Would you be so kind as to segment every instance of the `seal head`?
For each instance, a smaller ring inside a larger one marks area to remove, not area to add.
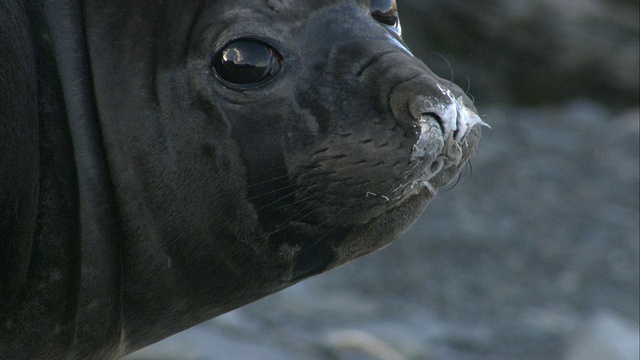
[[[480,119],[469,99],[458,87],[436,76],[406,48],[400,37],[400,29],[394,2],[390,2],[384,23],[379,17],[380,10],[347,5],[321,6],[290,36],[283,38],[248,37],[231,32],[222,42],[221,54],[247,41],[261,41],[271,58],[266,64],[278,63],[278,70],[266,69],[269,76],[250,88],[244,84],[214,83],[214,90],[230,103],[220,102],[223,112],[236,121],[232,132],[246,167],[248,196],[262,228],[269,236],[269,244],[277,253],[290,254],[293,265],[292,279],[298,279],[320,272],[385,245],[415,220],[428,201],[444,186],[457,176],[478,143]],[[245,114],[249,107],[257,116],[248,119]]]
[[[468,97],[455,85],[436,76],[404,46],[394,1],[246,1],[222,1],[194,10],[174,2],[161,7],[127,4],[128,12],[102,9],[105,5],[94,4],[89,14],[119,13],[118,26],[90,20],[90,48],[101,127],[125,234],[124,317],[128,350],[134,349],[385,246],[410,226],[440,188],[456,178],[479,142],[481,121]],[[114,36],[113,29],[127,29]]]

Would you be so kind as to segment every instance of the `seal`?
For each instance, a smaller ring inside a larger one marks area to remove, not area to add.
[[[438,190],[456,178],[479,143],[481,122],[470,99],[457,86],[435,75],[403,45],[396,1],[220,0],[213,2],[96,0],[35,2],[6,0],[0,13],[2,64],[0,87],[3,109],[0,119],[0,215],[0,357],[14,359],[115,358],[387,245],[413,223]]]

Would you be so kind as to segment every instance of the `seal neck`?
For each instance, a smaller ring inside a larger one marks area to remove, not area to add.
[[[53,52],[63,89],[63,94],[77,171],[80,221],[80,279],[76,319],[76,330],[74,342],[75,357],[82,358],[89,357],[100,349],[113,352],[122,347],[121,305],[122,301],[121,278],[121,234],[116,207],[113,201],[114,194],[107,165],[94,101],[92,81],[86,43],[82,4],[77,1],[42,1],[42,10],[52,43]]]

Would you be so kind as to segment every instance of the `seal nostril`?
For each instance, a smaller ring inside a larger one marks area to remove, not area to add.
[[[440,117],[432,113],[423,113],[415,125],[417,138],[413,146],[411,161],[417,160],[427,166],[429,160],[425,159],[434,159],[442,152],[444,145],[444,137],[445,131],[443,122]]]
[[[445,127],[444,123],[440,116],[432,112],[428,112],[426,113],[422,113],[420,117],[420,121],[425,122],[426,122],[426,119],[430,118],[434,120],[439,127],[441,132],[444,133]]]

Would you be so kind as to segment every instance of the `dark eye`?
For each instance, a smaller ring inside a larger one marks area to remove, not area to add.
[[[371,0],[370,8],[372,17],[376,20],[386,25],[394,27],[398,25],[399,21],[397,9],[397,5],[395,0]]]
[[[280,69],[283,63],[282,56],[274,49],[269,45],[256,39],[239,39],[228,44],[213,57],[212,66],[218,78],[228,85],[234,86],[246,86],[262,84],[272,78]]]

